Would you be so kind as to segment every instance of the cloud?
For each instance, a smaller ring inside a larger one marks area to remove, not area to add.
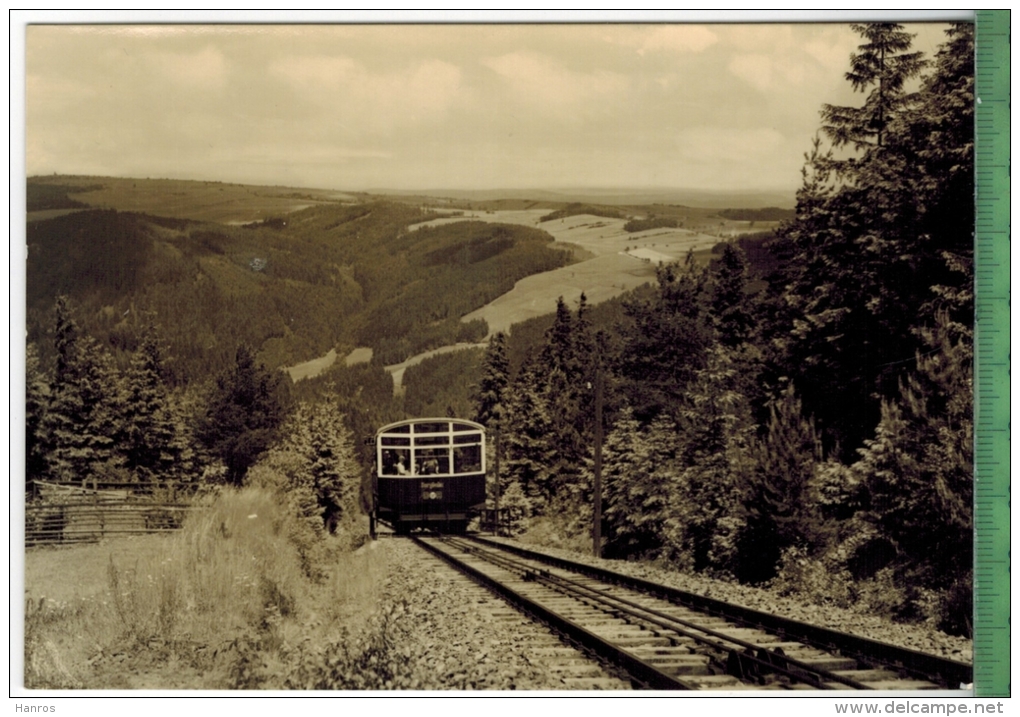
[[[26,112],[33,115],[44,116],[49,113],[59,112],[94,100],[99,95],[94,87],[76,80],[53,76],[32,73],[26,75]]]
[[[683,24],[663,24],[642,26],[618,26],[607,28],[602,34],[602,39],[612,44],[633,49],[639,55],[658,52],[687,53],[699,53],[718,42],[718,35],[705,25]]]
[[[534,106],[544,106],[554,110],[574,106],[595,99],[602,99],[619,95],[628,89],[628,79],[622,74],[599,69],[588,72],[580,72],[569,69],[546,56],[529,52],[514,52],[496,57],[487,58],[481,61],[505,81],[518,100]]]
[[[648,30],[644,40],[638,50],[639,54],[654,51],[690,52],[697,53],[701,52],[717,42],[719,37],[706,27],[702,25],[659,25]]]
[[[801,86],[814,74],[814,69],[802,55],[794,56],[781,56],[755,53],[735,55],[727,67],[736,76],[764,92]]]
[[[404,123],[443,116],[461,91],[461,70],[453,64],[435,59],[426,59],[399,70],[387,72],[373,72],[361,62],[345,56],[309,55],[284,57],[272,63],[269,68],[270,75],[285,83],[304,100],[312,104],[336,109],[348,121],[360,120],[363,125],[389,128]]]
[[[151,55],[149,60],[159,74],[173,84],[187,89],[212,90],[220,90],[226,85],[228,77],[228,64],[221,51],[212,47],[207,47],[197,52],[179,53],[158,52]]]
[[[785,52],[801,41],[800,36],[807,32],[812,32],[812,26],[804,26],[797,28],[789,24],[737,24],[719,27],[720,36],[727,46],[731,47],[740,52],[749,53],[767,52],[768,53]]]
[[[857,42],[853,36],[847,36],[845,32],[841,34],[833,30],[828,30],[824,36],[810,41],[803,45],[805,52],[823,66],[827,71],[837,72],[849,70],[849,57],[856,48]]]

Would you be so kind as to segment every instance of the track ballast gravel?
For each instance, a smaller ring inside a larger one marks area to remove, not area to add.
[[[539,624],[534,623],[487,590],[405,539],[380,539],[372,547],[389,566],[382,601],[402,605],[402,651],[407,657],[406,669],[413,673],[413,690],[514,690],[543,691],[577,689],[625,689],[629,686],[580,653],[564,659],[568,646]]]

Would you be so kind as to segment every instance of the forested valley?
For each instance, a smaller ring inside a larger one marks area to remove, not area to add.
[[[957,24],[934,58],[910,51],[910,36],[894,24],[854,26],[863,37],[846,78],[865,97],[861,107],[824,106],[820,130],[806,158],[795,216],[773,234],[722,244],[711,260],[659,266],[656,284],[597,306],[559,302],[548,315],[491,337],[488,348],[441,355],[408,369],[400,396],[383,366],[432,348],[485,338],[489,327],[459,318],[509,290],[519,278],[573,261],[538,228],[467,221],[416,229],[412,225],[441,216],[421,206],[385,201],[322,205],[241,227],[83,207],[58,189],[29,190],[29,204],[70,213],[29,224],[26,387],[26,494],[34,500],[32,481],[281,486],[318,532],[340,530],[367,506],[371,451],[363,439],[402,415],[454,415],[478,420],[499,436],[500,474],[490,491],[515,512],[509,531],[555,546],[591,548],[596,392],[603,392],[602,532],[606,557],[654,560],[728,580],[770,586],[822,604],[850,606],[963,634],[970,633],[973,475],[973,28]],[[335,349],[339,351],[371,346],[374,360],[291,384],[279,369]],[[577,206],[555,209],[548,217],[567,216]]]

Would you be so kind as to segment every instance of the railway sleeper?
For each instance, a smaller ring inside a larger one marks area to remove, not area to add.
[[[939,685],[928,681],[902,677],[897,671],[879,668],[871,669],[841,670],[833,671],[834,674],[852,679],[865,684],[874,689],[884,690],[891,689],[918,689],[923,690],[940,689]]]
[[[897,679],[895,680],[881,681],[875,682],[867,681],[868,686],[876,690],[937,690],[942,688],[938,685],[925,680],[907,679]]]
[[[621,636],[606,637],[615,645],[626,648],[646,646],[666,646],[670,644],[669,639],[664,637],[644,636],[635,636],[631,637]]]
[[[728,690],[756,690],[761,688],[757,685],[744,683],[734,676],[728,675],[693,675],[686,677],[684,681],[700,689],[711,690],[709,689]]]
[[[853,659],[833,655],[810,648],[804,648],[800,650],[792,649],[786,651],[786,656],[797,661],[808,665],[812,668],[829,672],[834,672],[844,670],[856,670],[859,664]]]
[[[618,621],[612,623],[594,624],[578,621],[585,629],[602,637],[607,640],[614,641],[618,639],[625,639],[638,638],[650,640],[656,640],[655,645],[671,645],[669,638],[661,635],[657,632],[632,625],[625,624]]]
[[[594,691],[623,690],[632,689],[630,684],[616,678],[589,678],[583,677],[579,678],[571,677],[561,679],[565,686],[571,689]]]
[[[630,651],[647,663],[664,672],[673,676],[690,675],[706,675],[712,673],[711,660],[708,656],[688,653],[680,653],[672,655],[648,655],[639,648]]]

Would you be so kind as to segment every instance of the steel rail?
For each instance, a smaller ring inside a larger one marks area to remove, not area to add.
[[[825,682],[842,684],[859,690],[872,690],[871,686],[760,645],[639,604],[626,598],[606,594],[567,577],[554,575],[545,571],[537,571],[526,564],[510,562],[498,554],[488,553],[483,555],[476,547],[458,545],[461,549],[514,571],[524,573],[526,579],[536,580],[563,594],[591,602],[600,603],[606,609],[621,613],[688,638],[713,649],[731,654],[731,658],[763,668],[768,672],[775,672],[822,690],[837,689]],[[725,642],[744,648],[745,652],[739,654]],[[451,543],[458,544],[456,539],[450,539]],[[713,640],[696,633],[710,636]]]
[[[413,542],[489,588],[494,592],[602,659],[622,669],[636,682],[648,688],[658,690],[692,690],[697,688],[660,670],[556,612],[539,604],[508,586],[416,536],[410,536]]]
[[[631,577],[605,569],[576,562],[477,536],[465,536],[481,544],[499,547],[517,555],[626,587],[636,588],[667,599],[673,603],[733,620],[747,627],[762,629],[830,652],[837,651],[842,655],[867,665],[905,672],[916,678],[929,680],[947,689],[960,689],[962,685],[972,682],[973,667],[969,664],[806,623],[655,583],[639,578]]]

